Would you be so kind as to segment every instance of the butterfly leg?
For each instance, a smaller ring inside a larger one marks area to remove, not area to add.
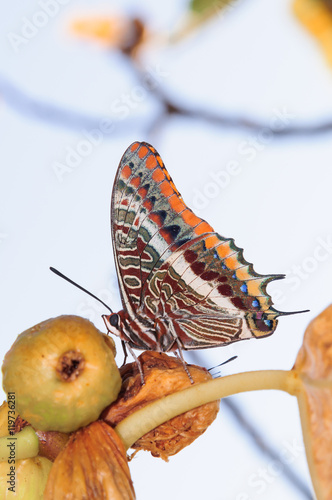
[[[185,371],[192,385],[194,382],[194,381],[190,373],[187,365],[184,359],[182,352],[182,347],[179,339],[177,338],[179,337],[175,337],[175,339],[177,343],[177,351],[175,351],[176,356],[181,360]]]
[[[122,340],[121,343],[124,355],[124,359],[122,364],[121,367],[125,365],[126,363],[126,361],[128,356],[126,348],[126,342]]]
[[[145,385],[144,378],[144,376],[142,366],[140,362],[135,353],[129,344],[128,344],[125,346],[129,349],[128,350],[134,359],[137,365],[141,378],[142,385]]]

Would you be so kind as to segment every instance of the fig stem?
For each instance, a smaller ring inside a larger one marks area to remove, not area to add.
[[[7,435],[0,438],[0,461],[7,461],[10,459],[16,460],[30,458],[37,456],[39,451],[39,443],[38,438],[35,432],[31,426],[27,426],[21,431],[12,435]],[[11,462],[14,464],[16,462]]]
[[[168,420],[185,412],[202,405],[228,396],[243,392],[261,390],[282,390],[292,395],[299,396],[303,385],[301,376],[294,370],[289,371],[279,370],[265,370],[261,371],[244,372],[215,379],[206,382],[200,383],[157,400],[136,411],[124,419],[116,426],[115,430],[123,442],[126,449],[130,448],[139,438]],[[7,445],[11,442],[15,443],[15,459],[29,458],[37,455],[39,451],[38,437],[32,427],[28,426],[18,433],[12,436],[8,435],[0,438],[0,461],[7,461],[10,450]]]
[[[130,448],[137,440],[147,433],[163,423],[185,412],[202,405],[228,396],[243,392],[262,390],[281,390],[293,395],[297,395],[301,392],[302,382],[301,378],[295,370],[288,371],[280,370],[265,370],[261,371],[244,372],[215,379],[197,384],[159,399],[136,411],[124,419],[115,427],[115,430],[123,442],[126,449]]]

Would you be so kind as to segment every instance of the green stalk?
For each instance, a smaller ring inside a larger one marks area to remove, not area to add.
[[[115,429],[127,449],[129,448],[141,437],[158,426],[174,417],[201,405],[235,394],[248,391],[265,390],[272,389],[285,391],[292,395],[296,395],[300,390],[302,383],[296,371],[270,370],[261,371],[245,372],[219,378],[195,385],[183,390],[169,395],[155,401],[136,411],[124,419],[117,425]]]
[[[163,423],[185,412],[202,405],[228,396],[247,391],[266,390],[283,390],[292,395],[299,394],[302,386],[302,382],[296,371],[270,370],[261,371],[245,372],[215,379],[195,385],[164,397],[155,401],[136,411],[119,423],[115,429],[127,449],[131,447],[139,438]],[[7,444],[11,441],[15,442],[15,459],[28,458],[38,455],[38,438],[33,428],[29,426],[13,436],[5,436],[0,439],[0,461],[8,461],[8,449]]]

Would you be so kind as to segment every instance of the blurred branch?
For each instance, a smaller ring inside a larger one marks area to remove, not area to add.
[[[275,450],[272,445],[270,445],[259,431],[250,422],[244,415],[244,414],[240,408],[233,400],[233,398],[229,398],[222,400],[221,405],[227,408],[236,422],[247,435],[257,448],[268,457],[279,465],[285,477],[292,485],[294,487],[303,494],[303,498],[310,500],[314,500],[314,499],[308,486],[302,479],[298,473],[288,464],[287,465],[281,460],[279,455]]]
[[[182,105],[165,93],[159,85],[149,91],[161,106],[162,110],[157,119],[155,115],[151,120],[151,125],[156,122],[161,123],[172,116],[178,116],[193,120],[199,120],[221,128],[252,131],[257,133],[267,129],[276,137],[314,136],[332,132],[332,120],[322,121],[318,120],[312,123],[274,128],[264,121],[252,117],[220,112]],[[111,116],[94,116],[65,108],[65,107],[32,97],[8,80],[0,76],[0,94],[7,105],[23,116],[47,122],[51,124],[77,130],[99,128],[102,121],[108,119],[117,123],[125,130],[129,121],[131,125],[135,122],[131,119],[120,120]],[[145,74],[134,65],[132,60],[128,58],[131,62],[132,69],[134,69],[137,78],[140,82]],[[136,116],[135,120],[139,120]]]
[[[199,108],[191,108],[179,105],[157,89],[158,98],[165,108],[165,115],[177,115],[192,119],[200,120],[212,125],[230,129],[240,129],[255,132],[260,132],[267,129],[275,136],[281,137],[292,136],[308,136],[328,133],[332,132],[332,121],[318,121],[314,123],[310,123],[301,125],[287,126],[280,128],[271,127],[268,123],[254,118],[233,114],[214,112],[211,110],[206,110]]]
[[[6,104],[20,114],[27,117],[48,122],[53,125],[63,126],[67,128],[80,129],[85,127],[90,129],[98,127],[100,122],[100,118],[86,115],[76,111],[69,110],[65,108],[49,102],[45,100],[39,100],[27,94],[4,77],[0,76],[0,95]]]
[[[269,443],[267,438],[258,430],[256,426],[251,423],[239,405],[235,402],[233,397],[223,398],[221,402],[221,408],[225,408],[228,410],[241,431],[248,436],[254,447],[256,447],[262,454],[278,464],[279,465],[284,477],[293,487],[295,489],[303,494],[303,498],[307,500],[314,500],[314,499],[308,486],[302,479],[293,467],[288,463],[282,461],[279,454],[272,444]],[[188,355],[190,361],[201,366],[205,365],[200,354],[191,351]]]

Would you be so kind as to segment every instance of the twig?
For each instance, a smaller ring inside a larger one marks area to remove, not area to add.
[[[278,128],[271,127],[268,123],[254,118],[228,113],[217,113],[211,110],[206,110],[199,108],[190,108],[179,104],[157,86],[149,91],[162,106],[162,115],[165,119],[175,115],[194,120],[203,121],[221,128],[252,131],[257,133],[267,129],[277,138],[309,136],[316,136],[332,132],[332,120],[320,120],[310,123]],[[51,124],[77,130],[99,128],[103,120],[108,119],[117,122],[117,133],[127,129],[129,120],[133,126],[133,119],[128,119],[121,121],[121,126],[119,131],[118,125],[120,122],[116,117],[94,116],[67,109],[65,107],[32,97],[8,80],[0,76],[0,94],[7,105],[22,115],[47,122]],[[140,79],[140,75],[136,67],[138,79]]]
[[[177,104],[170,98],[164,94],[160,94],[159,100],[164,104],[166,115],[176,115],[191,119],[200,120],[212,125],[218,126],[222,128],[244,130],[255,132],[260,132],[263,130],[269,130],[272,135],[280,138],[292,136],[294,137],[309,136],[314,136],[332,132],[332,121],[322,121],[318,120],[312,123],[281,127],[280,128],[272,127],[267,123],[253,118],[232,114],[222,113],[216,113],[212,111],[198,108],[190,108]]]
[[[217,112],[197,107],[190,107],[179,104],[179,98],[173,99],[162,89],[159,84],[150,88],[150,92],[162,106],[162,111],[154,121],[159,124],[161,119],[176,115],[189,119],[203,121],[211,125],[217,126],[221,128],[232,129],[245,130],[257,133],[268,130],[273,137],[281,138],[292,136],[314,136],[332,132],[332,120],[326,120],[318,119],[310,123],[299,124],[290,126],[284,125],[279,127],[275,127],[268,123],[258,119],[233,113]],[[145,72],[139,60],[127,56],[127,60],[129,68],[138,82],[144,85]]]
[[[47,101],[35,98],[27,94],[4,77],[0,76],[0,95],[7,105],[22,115],[31,118],[37,119],[51,123],[53,125],[58,125],[73,129],[81,129],[85,127],[89,129],[97,128],[100,123],[100,118],[83,114],[79,112],[70,110]]]

